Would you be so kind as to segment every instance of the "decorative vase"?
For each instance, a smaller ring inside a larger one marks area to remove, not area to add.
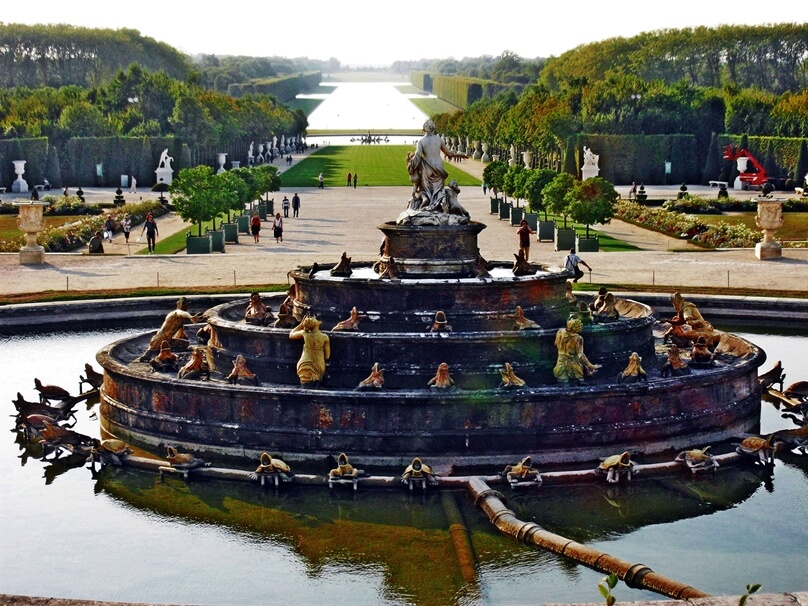
[[[758,199],[757,204],[756,226],[763,230],[764,238],[762,242],[757,243],[755,247],[755,254],[757,258],[762,260],[782,257],[782,249],[781,244],[774,239],[774,232],[781,227],[783,223],[782,210],[782,201],[778,200],[762,200]]]
[[[18,208],[19,214],[17,220],[18,227],[25,233],[26,244],[20,249],[20,264],[43,264],[45,260],[44,253],[44,247],[37,244],[37,234],[45,228],[44,213],[44,207],[48,205],[48,202],[33,201],[28,202],[14,202],[13,204]]]
[[[16,179],[12,184],[12,193],[25,193],[29,191],[28,183],[22,178],[26,161],[22,160],[12,161],[16,175]]]

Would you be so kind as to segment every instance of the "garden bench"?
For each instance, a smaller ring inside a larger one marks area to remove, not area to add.
[[[711,181],[708,181],[710,187],[720,187],[722,184],[725,188],[726,187],[728,186],[728,182],[724,181],[710,180]]]

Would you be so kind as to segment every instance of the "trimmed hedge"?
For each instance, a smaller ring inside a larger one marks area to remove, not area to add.
[[[271,95],[282,102],[286,103],[295,99],[296,95],[304,91],[313,89],[319,85],[322,80],[322,73],[318,71],[266,79],[255,80],[245,83],[232,84],[228,86],[228,94],[232,97],[241,97],[249,93]]]

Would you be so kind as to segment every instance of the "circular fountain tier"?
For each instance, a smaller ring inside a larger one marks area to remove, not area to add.
[[[586,327],[582,334],[589,360],[604,367],[583,385],[559,385],[551,372],[557,357],[554,341],[558,326],[531,330],[497,329],[468,331],[456,323],[452,333],[428,333],[424,329],[390,332],[384,320],[363,322],[358,331],[340,332],[323,325],[332,345],[327,382],[315,389],[300,387],[294,369],[303,345],[289,339],[289,330],[248,325],[241,318],[247,301],[222,305],[207,312],[218,342],[212,349],[218,370],[208,382],[181,380],[138,361],[151,334],[119,341],[98,352],[98,360],[106,371],[101,410],[104,427],[115,436],[144,445],[175,444],[199,452],[254,459],[263,451],[277,453],[287,460],[314,460],[343,451],[368,464],[403,464],[420,455],[438,464],[506,463],[530,453],[538,462],[592,460],[613,452],[632,449],[648,452],[701,445],[752,430],[759,420],[760,392],[756,372],[766,355],[750,343],[728,334],[722,336],[719,352],[720,365],[677,378],[660,378],[661,344],[653,335],[651,309],[638,303],[622,300],[620,321]],[[650,378],[647,383],[619,384],[615,378],[633,350],[639,352]],[[223,378],[239,353],[261,380],[261,386],[229,385]],[[426,386],[441,362],[447,362],[455,387],[445,391]],[[356,390],[376,361],[385,372],[383,389]],[[514,389],[499,389],[500,371],[507,361],[527,385]],[[400,300],[406,298],[408,287],[402,280]],[[266,298],[274,311],[280,301]]]
[[[477,243],[478,234],[487,227],[483,223],[473,222],[457,225],[401,225],[389,222],[378,226],[385,236],[380,258],[381,274],[388,270],[395,277],[403,279],[410,278],[468,278],[478,275],[479,267],[479,249]]]

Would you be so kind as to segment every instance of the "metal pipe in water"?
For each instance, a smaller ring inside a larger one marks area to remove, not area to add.
[[[688,585],[677,582],[655,572],[643,564],[632,564],[621,559],[547,531],[537,524],[520,520],[504,504],[505,497],[497,491],[492,489],[480,478],[470,477],[467,483],[477,505],[485,512],[491,522],[504,534],[510,535],[527,544],[533,545],[564,556],[591,568],[606,573],[614,573],[630,587],[650,590],[674,599],[687,599],[705,597],[710,595]]]

